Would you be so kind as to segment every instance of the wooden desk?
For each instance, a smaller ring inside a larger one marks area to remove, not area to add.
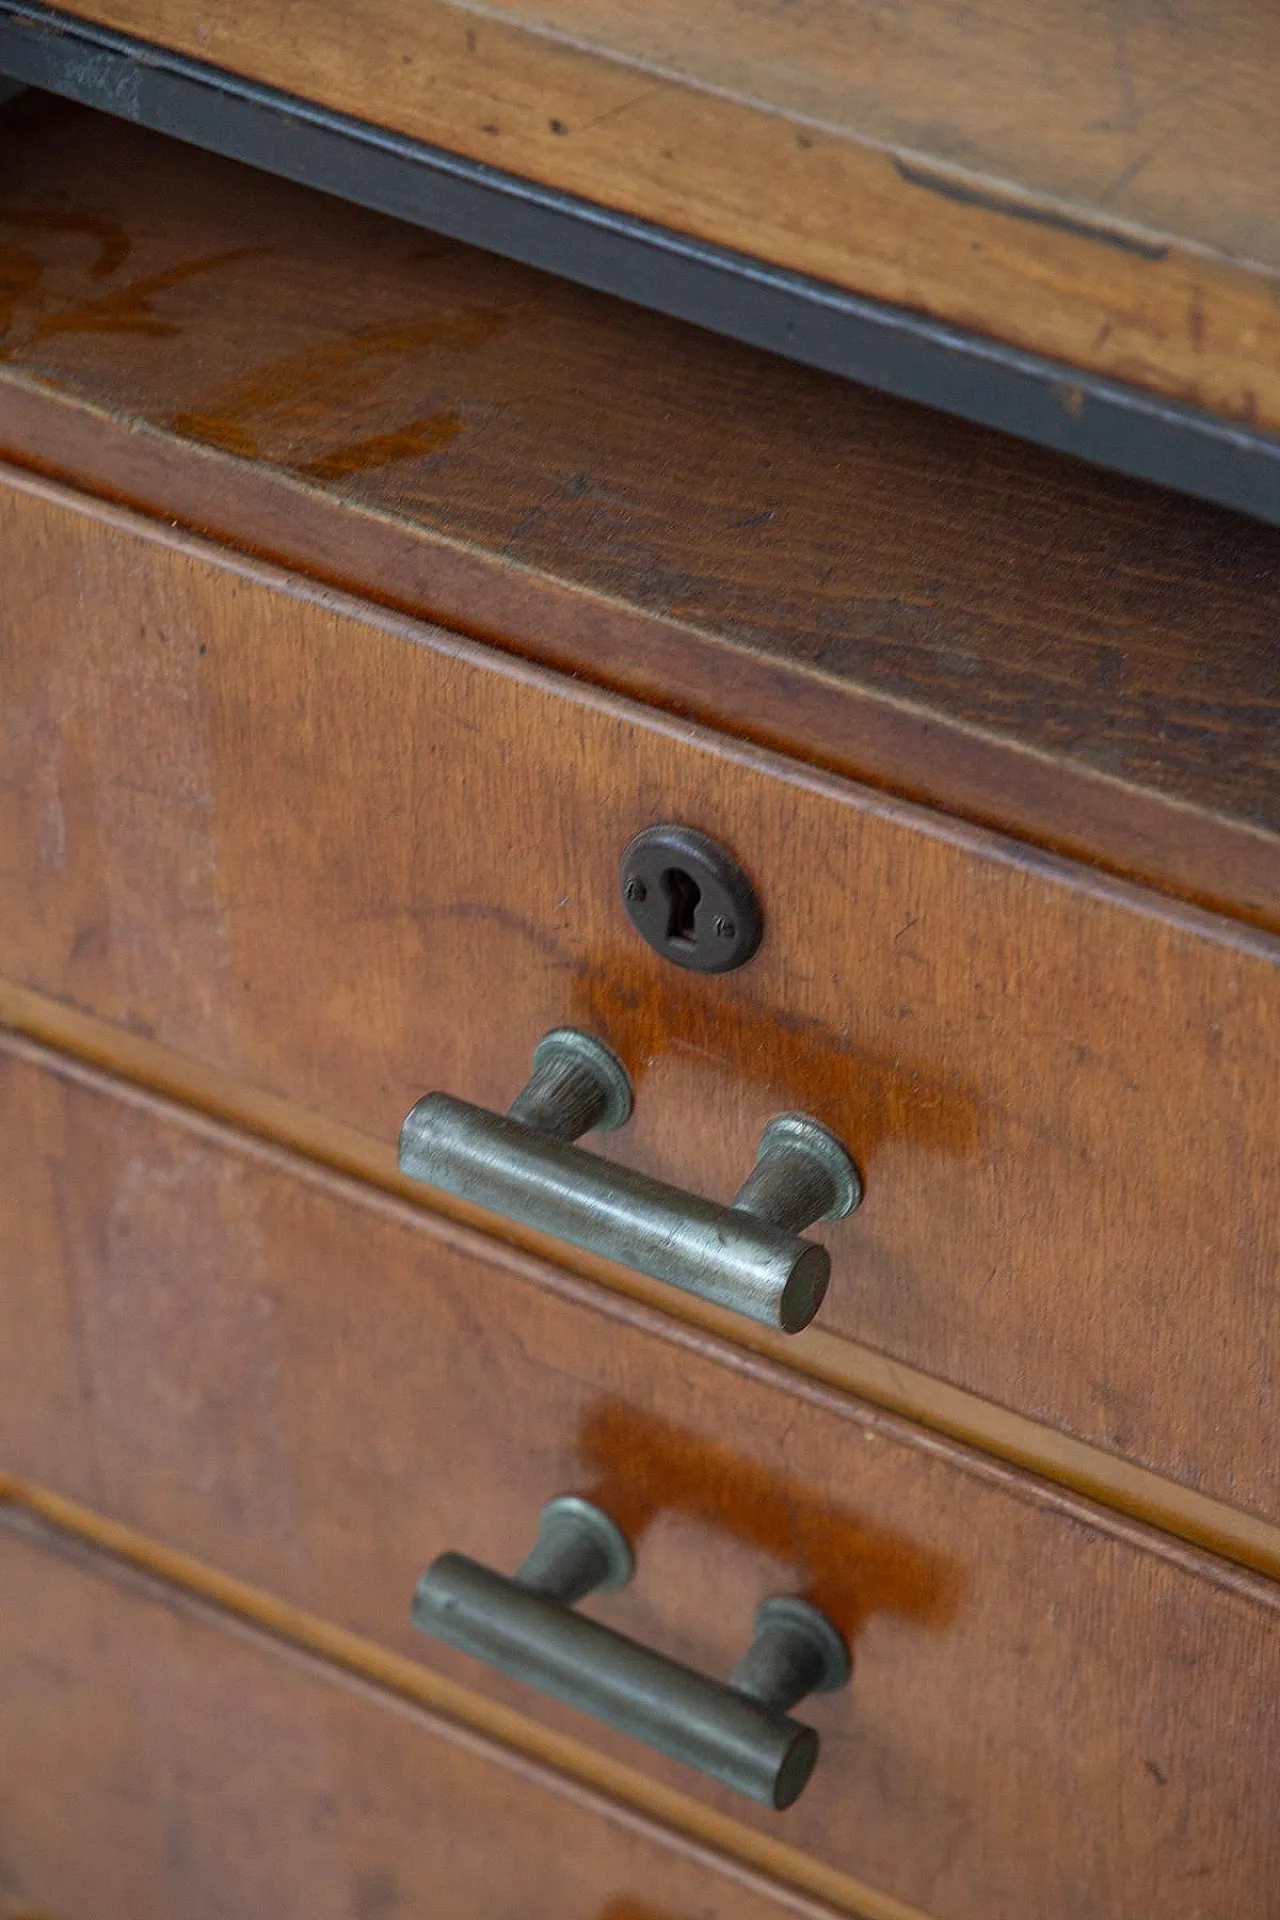
[[[8,1608],[0,1650],[0,1718],[30,1731],[0,1754],[0,1894],[14,1914],[157,1920],[206,1898],[237,1920],[328,1871],[334,1916],[358,1920],[434,1895],[446,1920],[508,1920],[513,1886],[538,1920],[734,1920],[742,1913],[946,1920],[1266,1914],[1274,1890],[1280,1501],[1274,1458],[1280,886],[1275,532],[844,385],[60,103],[26,101],[0,132],[3,751],[0,958],[0,1470]],[[393,1142],[404,1112],[429,1087],[505,1109],[543,1031],[567,1024],[607,1040],[635,1084],[634,1117],[592,1150],[704,1196],[731,1196],[771,1115],[801,1108],[844,1139],[867,1183],[859,1212],[815,1229],[835,1272],[816,1325],[793,1339],[399,1172]],[[761,1809],[412,1631],[408,1606],[420,1567],[448,1548],[516,1568],[545,1499],[567,1490],[596,1500],[637,1544],[636,1581],[585,1603],[597,1619],[705,1673],[728,1674],[761,1597],[807,1595],[853,1645],[853,1685],[800,1707],[826,1743],[812,1787],[785,1815]],[[732,847],[763,903],[765,940],[739,971],[697,974],[652,950],[628,919],[617,863],[636,829],[672,818]],[[35,1765],[84,1800],[72,1829],[33,1783]]]

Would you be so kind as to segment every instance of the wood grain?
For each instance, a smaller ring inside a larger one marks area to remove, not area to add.
[[[658,1827],[667,1843],[691,1841],[699,1857],[708,1849],[720,1871],[758,1873],[808,1920],[817,1913],[827,1920],[829,1906],[868,1920],[924,1920],[917,1910],[859,1883],[771,1834],[752,1828],[485,1696],[479,1695],[412,1660],[46,1488],[0,1475],[0,1496],[8,1523],[17,1526],[29,1520],[66,1542],[82,1544],[190,1601],[212,1604],[222,1616],[261,1630],[294,1651],[315,1656],[358,1681],[366,1681],[499,1748],[504,1755],[526,1758],[576,1790],[605,1796],[615,1817],[635,1809]]]
[[[31,484],[0,497],[0,538],[17,561],[5,597],[5,760],[0,845],[9,908],[0,927],[0,972],[388,1142],[414,1099],[431,1086],[504,1108],[522,1081],[539,1034],[566,1021],[598,1030],[620,1050],[638,1086],[637,1116],[609,1151],[713,1196],[736,1190],[771,1113],[811,1110],[847,1140],[868,1177],[860,1214],[828,1232],[837,1271],[823,1326],[1274,1521],[1280,1513],[1280,1472],[1268,1425],[1280,1348],[1274,1115],[1280,1102],[1280,999],[1275,941],[1090,876],[417,626],[229,561],[105,511],[86,513]],[[663,817],[697,825],[738,850],[765,902],[766,942],[749,968],[713,979],[677,972],[638,941],[620,905],[616,861],[636,829]]]
[[[822,1920],[834,1910],[790,1893],[475,1735],[84,1548],[20,1513],[0,1510],[0,1713],[0,1913],[8,1920],[55,1914],[58,1920],[252,1920],[304,1911],[320,1920],[510,1920],[515,1881],[523,1920]]]
[[[752,0],[711,0],[694,15],[673,0],[639,11],[613,0],[367,0],[358,13],[339,0],[219,8],[204,0],[77,0],[69,11],[411,135],[695,235],[1235,418],[1280,426],[1278,169],[1269,84],[1278,54],[1274,17],[1241,1],[1172,12],[1128,0],[1118,8],[992,0],[960,10],[942,0],[922,0],[894,12],[854,2],[763,9]]]
[[[11,113],[0,132],[0,272],[9,298],[0,338],[0,446],[14,459],[663,707],[1280,930],[1280,534],[739,348],[87,113],[44,101]]]
[[[1219,1555],[1280,1580],[1280,1527],[1157,1475],[1124,1457],[1082,1442],[815,1325],[798,1337],[783,1336],[695,1298],[679,1295],[625,1268],[581,1254],[573,1265],[583,1276],[793,1369],[842,1392],[865,1398]],[[250,1086],[222,1071],[0,979],[0,1024],[149,1091],[264,1140],[280,1143],[312,1161],[482,1232],[492,1229],[492,1217],[460,1200],[428,1190],[398,1174],[395,1146]],[[549,1238],[512,1223],[501,1231],[505,1242],[557,1263],[565,1250]]]
[[[1168,1914],[1186,1920],[1266,1913],[1280,1869],[1275,1822],[1280,1590],[844,1398],[826,1393],[517,1254],[140,1097],[123,1097],[80,1067],[26,1056],[4,1067],[5,1274],[0,1458],[17,1477],[33,1479],[547,1722],[939,1920]],[[638,1543],[637,1580],[591,1609],[696,1666],[727,1672],[765,1592],[803,1590],[830,1610],[856,1646],[853,1689],[808,1706],[825,1752],[809,1793],[782,1818],[744,1804],[411,1633],[407,1605],[420,1565],[449,1545],[506,1568],[520,1559],[541,1501],[570,1488],[594,1494]]]

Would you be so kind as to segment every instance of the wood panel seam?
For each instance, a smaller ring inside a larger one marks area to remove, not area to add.
[[[504,673],[511,681],[669,742],[714,752],[731,765],[785,781],[791,788],[844,805],[991,864],[1036,876],[1040,881],[1279,966],[1280,936],[1069,859],[1044,848],[803,761],[797,762],[775,751],[546,666],[521,654],[503,653]],[[481,670],[492,667],[493,647],[435,623],[406,617],[268,561],[253,558],[97,498],[86,500],[63,485],[21,470],[0,468],[0,483],[59,509],[91,515],[104,525],[241,580],[412,645],[428,646],[437,654]]]
[[[92,1574],[124,1583],[152,1603],[172,1607],[299,1663],[326,1682],[357,1690],[383,1707],[429,1724],[435,1733],[520,1774],[543,1789],[570,1798],[772,1898],[802,1920],[927,1920],[916,1910],[737,1822],[482,1697],[407,1659],[48,1490],[0,1472],[0,1524],[40,1548],[77,1562]]]
[[[399,1176],[391,1150],[271,1096],[255,1095],[163,1049],[0,980],[0,1026],[7,1051],[73,1083],[156,1114],[230,1151],[383,1214],[409,1230],[434,1235],[594,1313],[626,1323],[841,1417],[884,1432],[1030,1504],[1093,1526],[1280,1613],[1280,1530],[1259,1519],[954,1389],[933,1382],[951,1395],[959,1418],[932,1418],[907,1394],[895,1401],[852,1382],[841,1352],[854,1344],[819,1332],[788,1342],[785,1359],[772,1337],[689,1299],[521,1231]],[[1122,1473],[1132,1492],[1127,1504],[1104,1476],[1109,1465]],[[999,1425],[1023,1438],[1018,1447],[999,1446]]]

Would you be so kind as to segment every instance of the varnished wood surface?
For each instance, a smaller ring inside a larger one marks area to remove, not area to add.
[[[1270,90],[1280,39],[1272,13],[1238,0],[1171,11],[1130,0],[1103,10],[1079,0],[985,0],[977,7],[922,0],[890,12],[863,0],[763,9],[749,0],[716,0],[693,11],[673,0],[639,10],[615,0],[362,0],[313,0],[220,7],[207,0],[75,0],[69,11],[455,151],[844,286],[1242,420],[1280,427],[1278,166]]]
[[[861,1397],[1238,1563],[1280,1580],[1280,1526],[1171,1481],[1136,1462],[1053,1429],[815,1324],[798,1337],[784,1336],[609,1262],[579,1255],[573,1270],[631,1299],[638,1300],[842,1392]],[[492,1215],[399,1175],[394,1145],[256,1088],[219,1069],[0,978],[0,1022],[14,1033],[89,1063],[110,1075],[265,1141],[283,1144],[322,1168],[329,1168],[483,1233],[492,1231]],[[540,1258],[561,1264],[565,1249],[548,1236],[504,1222],[502,1240]]]
[[[499,1702],[476,1693],[415,1660],[339,1626],[49,1489],[0,1474],[0,1498],[16,1523],[25,1518],[107,1556],[110,1560],[271,1636],[274,1640],[382,1689],[543,1768],[580,1788],[606,1796],[614,1812],[635,1810],[657,1825],[666,1841],[690,1839],[699,1853],[708,1848],[720,1869],[742,1866],[762,1876],[770,1890],[792,1899],[809,1920],[814,1902],[825,1920],[829,1907],[870,1920],[926,1920],[917,1910],[848,1877],[764,1829],[744,1826],[740,1821]]]
[[[745,1871],[462,1729],[79,1546],[16,1510],[0,1508],[0,1914],[7,1920],[253,1920],[306,1913],[318,1920],[571,1920],[819,1920],[833,1912]]]
[[[465,1232],[103,1082],[82,1068],[17,1047],[4,1066],[5,1287],[0,1456],[10,1472],[45,1484],[579,1737],[943,1920],[1167,1914],[1185,1920],[1266,1912],[1280,1870],[1275,1823],[1280,1589],[774,1369]],[[830,1611],[855,1645],[856,1677],[850,1692],[805,1705],[826,1746],[810,1792],[782,1818],[751,1808],[412,1633],[408,1602],[421,1564],[450,1545],[505,1568],[518,1562],[543,1499],[569,1488],[592,1494],[621,1520],[639,1546],[636,1582],[591,1610],[699,1667],[727,1672],[765,1592],[805,1591]]]
[[[11,110],[0,133],[0,445],[11,457],[610,686],[1255,921],[1280,929],[1280,534],[797,369],[84,112],[46,102]]]
[[[637,1084],[636,1116],[607,1151],[712,1196],[736,1191],[770,1115],[811,1110],[844,1137],[866,1173],[867,1201],[828,1234],[836,1269],[823,1326],[1273,1520],[1280,1516],[1277,1458],[1266,1418],[1279,1348],[1275,1126],[1280,1096],[1280,982],[1275,941],[1047,861],[419,626],[320,595],[117,516],[17,482],[0,499],[0,541],[19,561],[8,581],[0,972],[388,1142],[415,1098],[432,1086],[502,1109],[523,1081],[537,1037],[566,1022],[597,1030],[621,1052]],[[616,861],[637,829],[664,817],[696,825],[734,848],[758,884],[767,922],[761,953],[737,974],[694,977],[655,957],[629,926],[619,898]]]

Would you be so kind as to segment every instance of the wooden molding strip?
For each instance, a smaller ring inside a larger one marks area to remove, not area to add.
[[[1099,1448],[1062,1434],[874,1351],[815,1328],[795,1338],[780,1337],[629,1271],[598,1260],[401,1177],[393,1147],[148,1040],[0,978],[0,1025],[153,1095],[167,1099],[448,1220],[597,1283],[666,1317],[824,1387],[857,1396],[924,1428],[1048,1481],[1111,1511],[1272,1579],[1280,1579],[1280,1527],[1190,1489]]]
[[[46,1489],[0,1474],[0,1524],[43,1549],[78,1560],[94,1575],[125,1581],[154,1602],[188,1612],[220,1630],[246,1635],[272,1653],[304,1663],[320,1680],[372,1693],[379,1705],[429,1723],[432,1733],[476,1750],[493,1762],[515,1769],[548,1790],[594,1807],[771,1899],[801,1920],[834,1920],[837,1914],[864,1920],[926,1920],[919,1912],[789,1847],[523,1716],[477,1695],[422,1666]]]

